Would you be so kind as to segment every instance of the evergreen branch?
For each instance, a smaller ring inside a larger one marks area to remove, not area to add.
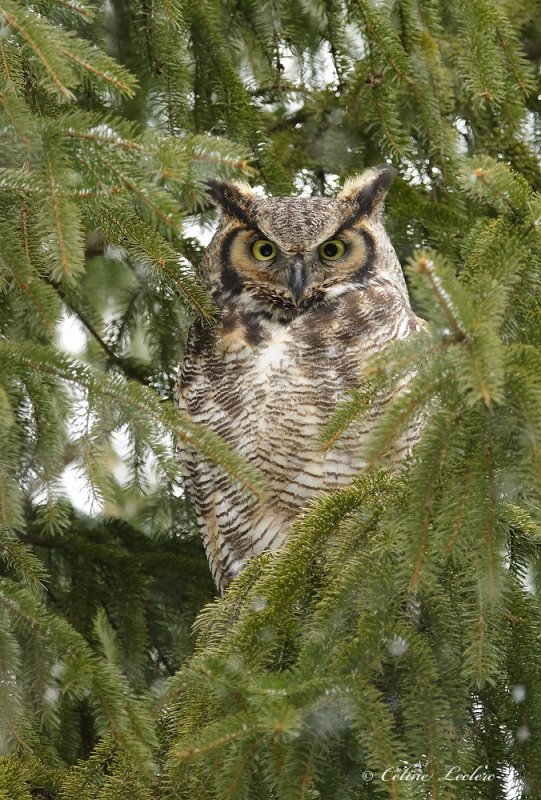
[[[27,206],[23,206],[21,209],[21,216],[23,228],[23,233],[24,251],[27,269],[30,273],[31,268],[30,247],[29,235],[28,222],[28,216],[29,210]]]
[[[180,258],[174,248],[138,217],[128,217],[118,214],[113,218],[113,214],[108,214],[101,222],[101,226],[105,231],[109,240],[128,240],[135,244],[131,251],[135,261],[141,263],[151,271],[157,268],[170,282],[176,293],[185,298],[191,308],[195,308],[202,319],[211,323],[215,317],[215,310],[209,302],[205,302],[208,296],[203,288],[189,275],[185,275],[179,265]]]
[[[21,574],[31,584],[41,584],[47,574],[41,562],[22,544],[15,539],[9,540],[4,533],[0,539],[0,550],[4,551],[3,558]]]
[[[525,424],[524,428],[529,434],[529,459],[534,468],[537,477],[541,482],[541,450],[539,443],[537,432],[539,429],[538,423],[536,418],[537,414],[537,409],[529,403],[525,401],[521,392],[515,392],[515,401],[522,414],[522,418]],[[521,380],[519,387],[525,394],[528,388]],[[526,395],[530,400],[532,399]]]
[[[483,659],[484,651],[484,646],[486,634],[486,621],[482,608],[478,616],[478,627],[479,637],[478,641],[477,668],[476,676],[479,685],[481,685],[484,679]],[[481,592],[480,593],[480,603],[482,603]]]
[[[61,51],[67,58],[78,66],[89,72],[95,77],[111,85],[126,95],[131,96],[135,93],[133,86],[124,82],[112,75],[107,71],[100,69],[78,56],[70,50],[63,48]]]
[[[56,240],[58,247],[59,262],[64,279],[71,277],[73,272],[81,269],[83,264],[83,251],[78,224],[78,219],[74,218],[77,210],[63,198],[58,190],[55,166],[49,152],[46,156],[47,170],[49,179],[52,216],[56,233]]]
[[[496,595],[495,586],[494,563],[495,517],[496,500],[493,447],[494,437],[494,433],[492,429],[492,414],[490,408],[485,415],[485,430],[484,435],[486,459],[485,459],[487,483],[486,502],[486,522],[484,534],[486,545],[487,557],[485,562],[486,570],[486,576],[489,588],[488,595],[488,599],[490,603],[494,603]]]
[[[528,96],[529,92],[515,65],[514,60],[511,55],[509,45],[499,29],[498,30],[498,39],[505,53],[507,60],[512,71],[517,85],[524,96]]]
[[[233,796],[243,774],[247,766],[252,760],[257,747],[255,743],[248,751],[246,755],[239,765],[234,776],[226,790],[225,796],[226,800]]]
[[[3,725],[5,725],[11,736],[17,743],[19,750],[24,753],[28,750],[32,751],[32,744],[24,737],[24,733],[21,733],[18,728],[16,728],[13,722],[2,713],[1,719]],[[8,694],[8,687],[3,685],[6,682],[2,681],[0,685],[3,694]],[[6,699],[2,705],[2,711],[9,705]]]
[[[343,401],[326,423],[320,437],[319,449],[325,451],[333,447],[348,428],[359,416],[363,412],[368,410],[375,400],[376,394],[376,388],[367,381],[366,386],[350,391],[349,395],[350,399]]]
[[[75,99],[74,95],[64,83],[47,55],[39,45],[28,29],[17,16],[17,10],[15,9],[11,12],[5,9],[12,8],[11,3],[7,5],[6,0],[2,0],[2,4],[0,4],[0,12],[3,14],[7,24],[15,30],[28,44],[33,52],[42,64],[61,95],[71,100]],[[29,14],[33,14],[33,12],[26,12],[26,19],[29,20]]]
[[[422,568],[426,553],[427,536],[432,519],[433,501],[437,480],[439,479],[442,461],[446,453],[450,437],[454,432],[455,427],[463,412],[461,408],[459,411],[449,417],[438,432],[436,426],[443,418],[434,420],[430,426],[431,430],[424,432],[422,446],[427,442],[429,435],[436,427],[436,435],[429,452],[424,446],[419,459],[423,474],[419,482],[420,496],[417,504],[421,511],[421,517],[418,535],[418,542],[413,569],[409,585],[412,591],[417,592]],[[416,529],[419,523],[415,517]]]
[[[402,158],[406,157],[404,150],[396,140],[396,136],[389,126],[386,118],[385,111],[380,96],[380,89],[377,81],[373,80],[371,84],[375,110],[383,132],[390,144],[393,151]],[[368,54],[372,73],[374,76],[377,72],[373,50],[368,42]]]
[[[138,292],[134,292],[131,296],[127,306],[124,311],[123,317],[116,333],[114,345],[115,349],[121,346],[125,335],[128,333],[131,318],[136,307],[138,298]]]
[[[162,271],[167,275],[189,302],[192,307],[195,307],[200,315],[205,321],[210,322],[214,320],[214,315],[206,307],[201,304],[197,295],[190,290],[189,284],[187,285],[186,281],[181,281],[176,270],[164,259],[159,259],[157,264]]]
[[[413,84],[414,82],[410,75],[407,74],[404,68],[400,67],[396,60],[389,52],[378,32],[375,25],[370,20],[367,11],[368,4],[363,0],[357,0],[357,4],[363,18],[365,27],[371,39],[377,44],[388,63],[401,80],[409,84]],[[406,62],[406,54],[401,52],[404,58],[404,65]],[[392,43],[399,47],[399,43],[395,41]],[[372,13],[377,14],[377,12],[371,9]],[[390,34],[390,28],[387,32]]]
[[[121,680],[119,694],[118,683],[113,682],[109,666],[94,655],[83,637],[66,622],[40,607],[38,599],[5,577],[1,581],[0,601],[8,611],[17,615],[21,620],[25,620],[32,634],[36,636],[40,633],[53,641],[66,660],[76,661],[81,658],[86,668],[85,679],[89,679],[95,696],[107,716],[111,732],[119,742],[123,743],[127,752],[136,760],[144,754],[146,761],[140,761],[142,771],[146,770],[150,753],[149,742],[138,740],[134,733],[125,727],[124,720],[120,719],[124,702],[138,703]],[[116,709],[110,706],[114,696],[123,698],[115,703]],[[79,682],[82,677],[79,673]]]
[[[10,100],[13,98],[7,98],[3,92],[0,92],[0,102],[4,112],[8,120],[20,138],[24,143],[27,150],[30,151],[33,149],[33,144],[31,140],[27,135],[26,131],[21,121],[18,120],[10,108]]]
[[[0,57],[3,68],[3,70],[10,88],[14,88],[16,86],[16,82],[12,74],[8,59],[6,53],[4,42],[0,38]]]
[[[0,512],[2,520],[2,525],[3,529],[7,530],[11,527],[10,524],[9,518],[7,515],[7,508],[5,486],[5,480],[4,469],[0,463]]]
[[[300,800],[305,800],[307,790],[308,790],[310,778],[310,773],[314,757],[315,749],[315,742],[313,742],[311,746],[301,782]]]
[[[503,504],[502,511],[507,524],[511,527],[520,529],[521,534],[531,537],[536,544],[541,544],[541,524],[535,520],[531,513],[527,509],[517,503],[505,502]]]
[[[247,159],[242,159],[238,160],[221,157],[215,157],[202,154],[190,153],[190,160],[213,164],[224,165],[241,171],[246,173],[249,169],[249,163]]]
[[[129,378],[136,381],[145,387],[150,387],[150,382],[146,379],[123,358],[117,354],[113,348],[102,338],[95,327],[86,316],[67,296],[60,286],[51,278],[44,278],[45,282],[52,287],[67,307],[79,320],[88,331],[107,356],[110,363],[116,365]]]
[[[25,281],[17,274],[15,274],[15,279],[19,288],[25,295],[33,306],[36,308],[39,313],[40,317],[45,325],[46,330],[49,335],[53,333],[55,328],[56,319],[53,319],[41,297],[40,297],[38,292],[32,290],[36,284]]]
[[[142,144],[136,141],[124,139],[114,134],[110,135],[85,132],[68,127],[62,128],[64,134],[71,138],[95,142],[102,144],[113,145],[130,151],[147,152],[151,150],[146,150]]]
[[[376,110],[384,132],[392,146],[395,153],[402,158],[406,158],[406,154],[397,142],[392,133],[392,132],[387,124],[380,100],[377,95],[375,101]]]
[[[38,196],[39,197],[48,196],[48,191],[47,187],[32,182],[32,176],[20,169],[0,168],[0,191],[7,193],[11,193],[15,192]]]
[[[470,338],[454,307],[451,299],[443,287],[440,280],[435,271],[433,262],[424,256],[420,256],[417,260],[413,270],[426,276],[440,307],[443,311],[455,335],[457,341],[463,341],[471,345]]]
[[[456,545],[457,539],[463,523],[465,519],[467,505],[471,495],[471,485],[473,478],[472,470],[466,460],[463,470],[463,490],[461,493],[461,499],[458,511],[451,529],[451,535],[446,547],[445,554],[447,557],[451,556]]]
[[[50,334],[53,330],[55,323],[53,316],[55,309],[47,307],[45,298],[36,291],[38,279],[36,273],[31,264],[30,260],[28,226],[28,209],[25,205],[21,210],[23,233],[24,250],[20,247],[20,243],[10,227],[0,221],[0,233],[4,243],[0,256],[0,260],[9,270],[17,286],[39,313],[40,318]]]
[[[174,0],[162,0],[163,6],[164,6],[168,22],[176,29],[181,27],[183,6],[179,4],[174,5]]]
[[[325,451],[335,444],[355,420],[372,409],[382,407],[389,398],[393,385],[397,384],[400,378],[410,374],[450,348],[456,341],[456,337],[448,337],[434,343],[433,336],[428,336],[425,347],[420,333],[414,339],[390,343],[382,353],[370,359],[363,370],[366,380],[362,381],[358,388],[349,392],[350,399],[343,400],[329,417],[320,436],[320,448]]]
[[[172,219],[172,214],[165,212],[150,199],[144,190],[136,185],[132,179],[125,174],[119,169],[115,168],[109,161],[103,158],[103,162],[111,174],[115,175],[122,184],[125,185],[132,195],[138,198],[143,204],[168,226],[173,233],[177,232],[176,226]]]
[[[473,173],[476,179],[478,180],[488,188],[489,186],[494,193],[502,202],[502,204],[506,205],[514,215],[517,213],[517,209],[512,204],[508,196],[497,187],[490,184],[487,178],[487,171],[482,167],[480,166],[475,168]]]
[[[80,0],[54,0],[55,3],[66,9],[83,17],[85,21],[90,22],[95,17],[95,13],[94,9],[81,3]]]
[[[262,725],[257,724],[250,727],[244,721],[239,729],[211,740],[204,745],[191,747],[185,750],[177,750],[174,755],[180,761],[195,758],[210,751],[222,748],[226,745],[239,740],[248,738],[252,733],[261,733],[266,730]]]
[[[200,451],[213,463],[221,468],[249,491],[259,497],[265,497],[264,483],[257,469],[249,466],[226,445],[219,436],[184,418],[180,411],[158,398],[155,392],[134,382],[117,380],[100,376],[82,364],[77,363],[48,348],[35,344],[30,347],[0,341],[0,355],[26,366],[39,373],[74,384],[114,402],[128,410],[142,422],[149,420],[174,434],[182,441]]]
[[[176,671],[160,647],[154,642],[154,647],[158,655],[160,660],[165,668],[167,672],[171,677],[175,675]]]
[[[503,209],[510,212],[514,220],[523,219],[530,220],[533,208],[531,204],[532,193],[527,181],[521,176],[512,171],[507,165],[497,161],[492,157],[484,155],[468,160],[462,171],[461,183],[468,194],[475,199],[480,199],[493,205],[499,210]]]
[[[407,425],[416,414],[424,414],[431,399],[437,396],[445,384],[445,374],[429,375],[420,372],[410,379],[409,385],[398,387],[398,391],[389,404],[384,413],[381,421],[376,425],[366,446],[366,469],[374,468],[380,459],[389,455],[392,443],[407,429]]]
[[[433,336],[429,334],[427,340],[427,347],[413,347],[413,341],[397,341],[389,344],[383,353],[373,358],[367,365],[365,371],[367,376],[373,376],[382,379],[391,368],[394,376],[403,375],[414,370],[420,365],[432,360],[437,356],[444,354],[447,349],[459,342],[455,337],[450,336],[433,343]],[[418,343],[422,334],[418,333],[415,338]]]
[[[139,772],[143,773],[152,771],[140,756],[137,748],[132,747],[132,743],[121,725],[117,723],[117,715],[114,711],[109,702],[109,698],[106,693],[102,691],[100,681],[104,677],[100,673],[99,665],[96,663],[93,673],[94,679],[92,685],[92,692],[96,697],[100,705],[100,710],[105,714],[107,721],[107,729],[110,733],[112,737],[126,752],[130,753],[131,758],[136,765]]]

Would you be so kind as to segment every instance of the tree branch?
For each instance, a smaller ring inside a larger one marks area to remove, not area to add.
[[[98,332],[95,327],[82,311],[73,305],[61,287],[49,277],[43,278],[55,291],[71,312],[74,313],[81,323],[88,331],[108,357],[109,366],[113,364],[121,369],[124,374],[129,378],[149,388],[153,388],[147,379],[140,375],[136,369],[114,351]]]

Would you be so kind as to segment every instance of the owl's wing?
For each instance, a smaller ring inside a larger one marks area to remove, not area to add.
[[[236,527],[232,518],[233,511],[243,510],[247,502],[238,486],[232,484],[228,476],[208,461],[186,441],[178,443],[177,448],[187,496],[194,510],[212,575],[218,587],[222,592],[242,565],[239,559],[239,543],[235,535]],[[176,401],[179,408],[191,421],[219,432],[224,411],[219,402],[220,370],[222,366],[217,359],[214,349],[215,331],[196,322],[190,330],[184,359],[180,369],[176,389]]]
[[[191,421],[197,421],[197,412],[194,416],[194,402],[192,398],[199,378],[201,353],[204,341],[205,331],[201,323],[195,321],[189,329],[184,358],[180,366],[179,373],[175,389],[175,401],[180,411],[184,413]],[[202,461],[196,450],[185,440],[178,440],[176,447],[181,469],[182,476],[187,497],[196,515],[208,556],[206,529],[200,502],[201,494],[197,487],[198,481],[198,475],[201,471]],[[215,572],[217,568],[217,564],[210,564],[213,576],[217,579]]]

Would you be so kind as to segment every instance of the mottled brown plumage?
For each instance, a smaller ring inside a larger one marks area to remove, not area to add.
[[[262,197],[245,185],[211,182],[210,192],[223,211],[221,223],[202,261],[201,276],[222,312],[217,326],[193,325],[178,385],[178,403],[193,420],[214,430],[266,476],[271,495],[263,502],[244,492],[187,446],[181,451],[188,494],[194,504],[212,574],[219,588],[223,590],[251,555],[282,545],[298,512],[316,491],[340,487],[350,482],[363,465],[358,455],[359,443],[366,436],[382,408],[374,408],[360,430],[344,435],[330,450],[322,451],[316,441],[329,415],[348,390],[358,385],[365,361],[394,339],[407,337],[422,326],[411,310],[401,267],[381,221],[381,204],[394,176],[394,170],[379,167],[347,183],[337,199]],[[419,433],[415,423],[390,455],[402,459]]]

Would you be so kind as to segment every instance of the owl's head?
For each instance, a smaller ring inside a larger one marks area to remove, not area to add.
[[[266,197],[257,194],[247,185],[234,182],[212,181],[208,183],[210,195],[223,212],[222,221],[209,246],[201,265],[201,275],[219,306],[232,302],[248,311],[265,312],[276,318],[287,318],[305,312],[316,304],[339,295],[354,285],[361,287],[378,278],[390,280],[401,294],[407,294],[400,264],[383,226],[381,216],[384,198],[394,179],[396,171],[386,166],[371,169],[347,182],[337,198]]]

